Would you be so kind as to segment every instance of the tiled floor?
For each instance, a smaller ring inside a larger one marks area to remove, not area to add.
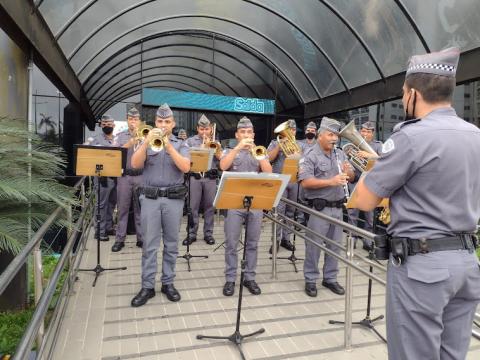
[[[55,359],[216,359],[223,360],[241,358],[231,342],[219,340],[196,340],[196,334],[230,336],[235,330],[236,312],[238,296],[226,297],[222,295],[224,260],[223,246],[213,251],[223,239],[223,224],[217,221],[214,235],[218,242],[212,247],[199,239],[191,248],[192,255],[208,255],[209,259],[191,259],[192,272],[188,272],[185,259],[178,259],[176,285],[183,299],[177,303],[171,303],[160,292],[143,307],[133,309],[129,303],[140,287],[140,266],[141,250],[136,248],[134,237],[128,237],[126,247],[119,253],[110,253],[111,242],[102,242],[102,265],[106,267],[127,266],[126,271],[108,271],[101,275],[95,288],[92,288],[93,273],[80,273],[74,292],[69,301],[65,317],[55,349]],[[303,286],[302,261],[298,263],[299,273],[295,273],[291,264],[284,260],[278,260],[278,280],[271,280],[271,263],[268,252],[271,240],[271,224],[264,222],[258,257],[257,280],[262,290],[262,295],[254,296],[244,292],[240,331],[243,335],[264,327],[265,333],[244,342],[242,346],[247,359],[377,359],[387,359],[386,347],[370,330],[354,327],[353,334],[354,349],[348,352],[343,349],[344,335],[342,325],[329,325],[328,319],[342,320],[344,315],[344,297],[335,295],[320,285],[317,299],[304,295]],[[367,287],[367,279],[355,272],[354,283],[353,319],[360,320],[365,316]],[[384,288],[374,283],[372,301],[372,317],[384,313]],[[82,267],[94,267],[96,260],[96,245],[91,238],[82,261]],[[472,339],[468,360],[480,359],[480,341]],[[304,254],[303,240],[298,239],[298,257]],[[377,329],[385,335],[385,321],[377,322]],[[340,267],[339,282],[343,283],[345,279],[344,267]],[[278,256],[289,255],[283,247]],[[185,246],[180,246],[180,255],[185,254]],[[180,240],[185,236],[183,223]],[[161,284],[157,280],[157,291]],[[159,265],[162,258],[159,251]]]

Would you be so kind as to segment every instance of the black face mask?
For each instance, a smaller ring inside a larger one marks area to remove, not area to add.
[[[315,137],[315,133],[306,133],[305,137],[310,140],[314,139]]]
[[[408,98],[405,110],[405,119],[406,121],[410,120],[415,119],[415,114],[414,116],[415,111],[416,97],[416,93],[414,92],[412,92],[410,97]],[[413,112],[409,113],[409,106],[410,100],[413,96],[413,106],[412,111]]]
[[[113,130],[113,127],[105,126],[107,127],[103,127],[102,130],[104,134],[108,135],[112,134]]]

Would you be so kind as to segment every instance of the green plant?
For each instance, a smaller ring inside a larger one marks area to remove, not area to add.
[[[21,311],[0,313],[0,354],[12,354],[15,350],[33,314],[33,310],[25,310]]]
[[[47,144],[34,134],[30,133],[26,130],[23,122],[5,117],[0,117],[0,166],[1,170],[0,175],[0,250],[17,253],[27,241],[30,226],[32,234],[39,228],[56,207],[60,206],[66,209],[74,204],[72,189],[59,183],[56,179],[63,176],[65,159],[61,149],[51,144]],[[29,138],[31,143],[31,149],[28,148]]]

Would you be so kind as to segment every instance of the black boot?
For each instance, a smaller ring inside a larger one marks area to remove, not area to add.
[[[179,301],[181,298],[180,294],[174,286],[173,284],[166,284],[161,286],[161,292],[165,294],[170,301],[175,302]]]
[[[132,307],[138,307],[143,305],[146,304],[149,299],[154,297],[155,295],[155,291],[154,289],[142,288],[138,294],[132,299],[131,304]]]

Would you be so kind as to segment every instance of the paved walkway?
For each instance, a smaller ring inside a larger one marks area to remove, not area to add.
[[[141,308],[132,308],[129,303],[139,289],[141,252],[135,245],[134,237],[129,236],[125,247],[120,253],[110,253],[113,239],[109,243],[102,242],[102,263],[103,267],[127,266],[128,270],[106,272],[101,275],[95,288],[91,288],[94,273],[81,273],[69,302],[54,354],[54,359],[199,359],[240,359],[238,352],[230,342],[218,340],[196,340],[196,334],[221,335],[231,335],[235,328],[237,296],[227,297],[222,296],[224,261],[223,247],[213,251],[223,238],[223,223],[217,223],[214,234],[218,244],[209,247],[201,238],[190,248],[193,255],[208,255],[209,259],[195,259],[191,261],[192,271],[188,273],[185,259],[178,259],[176,285],[183,299],[177,303],[171,303],[159,291],[161,283],[157,279],[157,295]],[[240,331],[245,334],[263,327],[266,332],[242,344],[247,359],[360,359],[387,359],[386,347],[375,334],[366,329],[354,327],[353,334],[354,349],[348,353],[343,348],[343,326],[328,324],[329,319],[342,320],[344,315],[344,297],[335,295],[320,285],[317,299],[305,295],[301,261],[298,265],[300,273],[295,273],[291,264],[284,260],[278,260],[278,281],[271,280],[271,261],[267,252],[270,245],[271,225],[265,221],[259,248],[257,279],[263,294],[255,297],[245,290]],[[367,287],[367,279],[355,272],[354,285],[353,319],[360,320],[365,316]],[[384,287],[374,283],[372,302],[372,317],[384,313]],[[82,260],[82,267],[93,267],[96,262],[96,245],[91,238]],[[480,341],[472,339],[468,360],[478,360],[480,356]],[[377,329],[385,335],[385,321],[377,322]],[[345,270],[343,266],[339,275],[339,282],[344,284]],[[304,254],[303,240],[299,239],[299,256]],[[282,248],[278,256],[288,256],[286,250]],[[185,227],[183,223],[180,238],[185,236]],[[180,255],[184,255],[185,247],[180,245]],[[159,264],[162,259],[159,251]]]

